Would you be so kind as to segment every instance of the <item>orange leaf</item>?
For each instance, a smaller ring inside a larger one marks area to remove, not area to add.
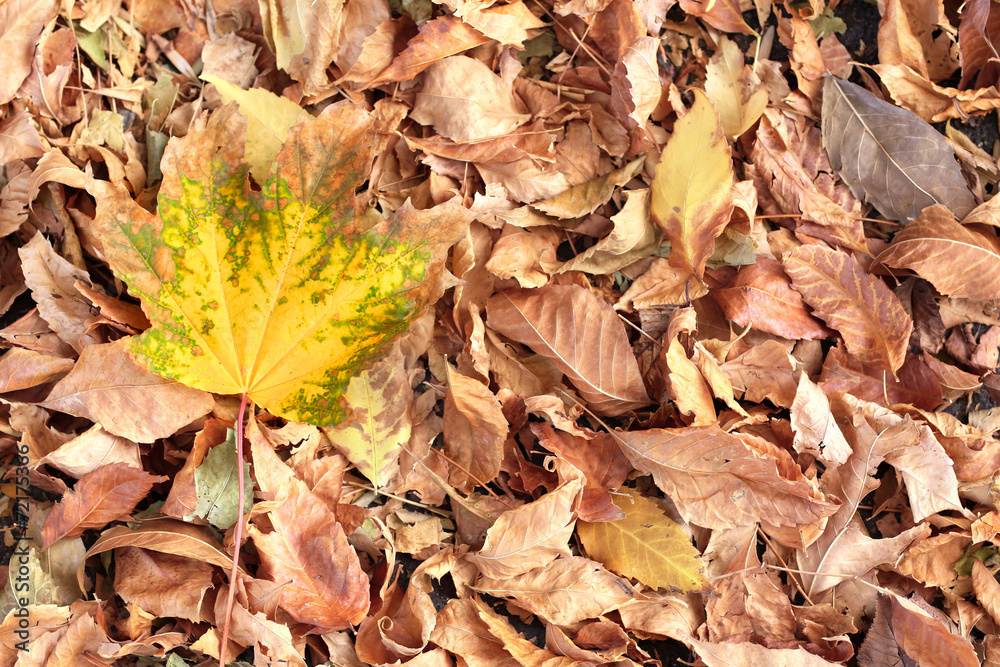
[[[60,539],[76,537],[91,528],[102,528],[109,523],[127,516],[146,495],[155,483],[168,480],[163,476],[155,476],[122,463],[112,463],[83,476],[61,502],[54,507],[46,518],[42,531],[43,548],[47,548]]]
[[[898,299],[882,281],[869,275],[852,255],[818,246],[802,246],[789,252],[783,259],[785,269],[791,277],[793,285],[821,319],[842,335],[849,351],[865,363],[872,363],[894,372],[903,365],[913,324]]]
[[[969,640],[950,632],[943,622],[924,613],[913,603],[894,595],[891,616],[891,624],[893,635],[900,648],[921,667],[979,667],[979,662],[974,648]]]
[[[507,439],[508,423],[504,417],[500,403],[486,385],[452,370],[449,364],[448,371],[449,384],[444,403],[444,441],[446,454],[465,471],[453,467],[449,481],[462,492],[471,492],[474,486],[491,482],[500,471],[504,443]]]

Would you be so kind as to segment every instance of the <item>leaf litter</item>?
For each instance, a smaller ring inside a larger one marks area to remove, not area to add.
[[[971,0],[958,12],[888,0],[876,11],[864,2],[666,2],[623,0],[488,3],[354,0],[284,9],[275,3],[7,3],[0,4],[0,107],[0,400],[6,569],[0,663],[54,663],[69,655],[99,664],[592,664],[993,664],[1000,660],[1000,522],[997,499],[1000,337],[997,149],[974,134],[995,124],[997,12],[987,0]]]

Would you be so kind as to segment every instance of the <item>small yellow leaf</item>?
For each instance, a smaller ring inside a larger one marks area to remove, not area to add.
[[[263,88],[242,89],[214,75],[201,75],[202,79],[215,85],[224,103],[237,102],[240,113],[247,118],[245,161],[250,165],[251,174],[258,182],[262,182],[267,178],[271,164],[278,153],[290,129],[300,117],[309,115],[306,111],[289,99],[276,95]]]
[[[588,555],[616,573],[631,577],[653,588],[674,588],[685,592],[700,589],[705,583],[699,554],[679,525],[667,517],[657,505],[637,492],[623,487],[615,498],[627,517],[619,521],[598,523],[578,522],[578,534]]]
[[[718,49],[706,68],[705,92],[719,113],[723,132],[727,138],[733,140],[742,134],[759,119],[768,103],[768,96],[753,70],[745,65],[743,51],[732,41],[722,36]]]
[[[676,122],[673,134],[662,153],[652,184],[651,215],[671,241],[669,260],[672,266],[689,269],[699,278],[703,277],[706,260],[714,252],[714,241],[728,224],[733,207],[733,192],[734,178],[730,148],[723,135],[718,115],[709,99],[700,90],[694,90],[695,102],[685,116]]]

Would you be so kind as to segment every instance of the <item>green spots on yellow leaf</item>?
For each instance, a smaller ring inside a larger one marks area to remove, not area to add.
[[[360,108],[341,103],[292,128],[259,192],[251,188],[243,158],[244,117],[228,106],[197,122],[187,137],[169,144],[162,164],[164,179],[155,216],[139,208],[122,188],[95,181],[88,186],[99,202],[95,225],[113,269],[140,298],[153,327],[133,342],[133,353],[154,372],[204,390],[225,394],[247,393],[253,401],[286,418],[329,426],[344,417],[342,396],[352,376],[382,354],[389,339],[406,330],[412,314],[439,293],[445,250],[463,233],[471,215],[453,203],[420,212],[405,204],[393,217],[361,232],[354,216],[354,192],[365,177],[369,159],[371,117]]]

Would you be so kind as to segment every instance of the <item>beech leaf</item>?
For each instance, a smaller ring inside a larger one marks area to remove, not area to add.
[[[293,127],[259,193],[251,188],[243,158],[247,120],[230,105],[197,122],[185,139],[172,141],[166,150],[157,216],[134,203],[123,188],[96,180],[87,185],[99,202],[94,225],[111,266],[139,297],[153,327],[133,341],[132,352],[155,373],[216,394],[247,394],[252,401],[287,419],[327,426],[344,417],[343,395],[351,376],[380,354],[391,337],[406,330],[410,317],[438,292],[444,252],[468,224],[469,214],[454,203],[419,212],[405,204],[390,219],[371,226],[354,216],[354,191],[368,167],[371,121],[367,111],[341,103]]]
[[[824,147],[828,151],[831,164],[857,197],[863,198],[890,220],[906,221],[916,217],[924,208],[935,203],[944,205],[961,219],[975,207],[975,200],[963,177],[952,150],[939,132],[911,112],[879,99],[862,87],[828,75],[823,87],[822,130]]]
[[[622,324],[613,308],[589,291],[574,285],[548,285],[536,290],[509,290],[491,297],[487,304],[488,326],[497,332],[529,347],[549,360],[568,377],[593,411],[602,416],[613,416],[645,406],[649,401],[638,366]],[[597,352],[592,346],[598,344]]]
[[[589,556],[603,564],[612,571],[631,577],[652,588],[674,589],[684,592],[698,590],[706,584],[698,552],[680,525],[670,519],[655,502],[628,488],[621,488],[615,499],[625,514],[625,518],[611,522],[591,523],[580,521],[577,530],[584,548]]]
[[[892,267],[911,269],[930,282],[941,293],[953,297],[988,301],[1000,298],[1000,271],[995,270],[1000,263],[1000,242],[994,234],[960,224],[948,210],[940,206],[933,206],[926,209],[893,238],[892,244],[875,259]]]
[[[902,366],[905,359],[913,324],[899,300],[882,281],[869,275],[851,254],[818,246],[802,246],[789,252],[783,259],[784,267],[791,277],[793,285],[814,310],[816,315],[841,334],[849,351],[863,362],[875,364],[884,369],[894,372]]]

